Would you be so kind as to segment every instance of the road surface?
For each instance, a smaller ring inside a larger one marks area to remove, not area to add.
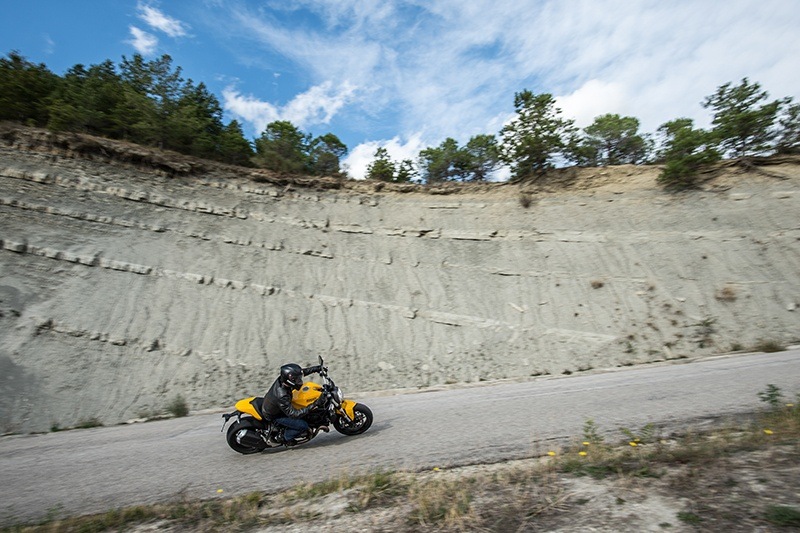
[[[679,364],[651,365],[607,372],[409,394],[364,396],[361,400],[372,409],[376,420],[367,434],[347,438],[333,431],[305,446],[244,456],[235,453],[226,446],[220,413],[197,415],[173,420],[36,435],[0,437],[0,525],[67,515],[100,512],[125,506],[169,501],[185,497],[206,499],[259,491],[275,491],[302,482],[375,469],[422,469],[530,457],[582,436],[583,423],[590,419],[615,438],[623,438],[618,428],[638,429],[650,422],[670,430],[747,413],[764,407],[756,395],[770,384],[778,385],[790,400],[800,389],[800,348],[771,354],[728,355]],[[331,375],[335,380],[336,368],[331,364]]]

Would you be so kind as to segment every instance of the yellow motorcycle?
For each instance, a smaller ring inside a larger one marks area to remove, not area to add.
[[[331,423],[339,433],[348,436],[363,434],[373,423],[373,414],[367,406],[349,399],[345,399],[342,391],[329,376],[322,357],[319,357],[320,375],[323,379],[323,383],[305,382],[299,390],[293,391],[292,405],[297,409],[302,409],[317,402],[321,395],[325,399],[316,404],[303,418],[309,425],[309,430],[294,439],[291,444],[296,445],[310,441],[322,431],[327,432]],[[236,410],[222,415],[224,421],[222,431],[232,418],[236,419],[227,431],[226,438],[228,445],[238,453],[249,454],[287,445],[284,441],[283,435],[285,428],[265,418],[262,413],[263,397],[250,397],[238,401],[234,406]]]

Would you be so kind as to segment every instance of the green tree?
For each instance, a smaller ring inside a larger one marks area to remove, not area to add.
[[[583,130],[583,137],[573,137],[570,141],[568,152],[570,159],[583,166],[599,166],[640,163],[647,158],[649,150],[649,144],[647,139],[638,133],[639,120],[633,117],[623,117],[617,114],[606,114],[595,118],[592,124]]]
[[[433,183],[447,181],[482,181],[499,166],[499,151],[495,136],[483,134],[472,137],[465,146],[460,147],[455,139],[447,137],[438,147],[429,147],[419,152],[418,159],[419,173],[421,178],[427,183]]]
[[[255,158],[257,166],[279,172],[284,172],[292,174],[304,173],[308,167],[308,152],[309,136],[301,131],[289,121],[274,121],[267,125],[265,130],[255,142],[256,154]]]
[[[130,60],[124,57],[120,67],[122,79],[138,97],[128,98],[125,104],[125,114],[134,120],[139,137],[138,142],[156,145],[163,148],[169,147],[171,130],[174,126],[169,123],[173,120],[185,121],[186,117],[175,117],[180,105],[180,100],[187,88],[181,76],[181,67],[173,68],[171,56],[165,54],[157,59],[147,62],[140,54],[135,54]],[[146,106],[140,105],[142,95],[150,103]]]
[[[85,108],[84,101],[86,92],[84,86],[88,74],[83,65],[79,64],[68,70],[65,76],[60,82],[48,99],[48,109],[49,115],[48,128],[55,131],[68,130],[86,131],[89,120],[87,114],[92,111]]]
[[[366,178],[369,179],[390,182],[395,181],[395,166],[390,157],[385,147],[379,147],[374,154],[374,160],[367,166]]]
[[[54,74],[43,64],[36,65],[30,62],[17,52],[12,50],[7,57],[0,58],[0,120],[10,120],[29,123],[39,126],[45,126],[49,119],[48,98],[60,83],[60,78]]]
[[[539,173],[551,167],[556,156],[562,154],[567,147],[567,140],[575,131],[572,120],[560,117],[562,110],[556,107],[554,98],[549,94],[534,95],[529,89],[515,94],[514,104],[518,115],[502,129],[501,159],[510,166],[513,178],[523,178],[532,174]]]
[[[456,140],[448,137],[437,147],[430,147],[420,151],[418,157],[420,174],[427,184],[453,180],[462,176],[465,162],[465,157]]]
[[[158,138],[157,127],[158,118],[155,103],[144,93],[138,92],[130,85],[123,83],[120,102],[113,117],[120,138],[136,143],[148,145],[153,145]]]
[[[776,148],[778,153],[796,153],[800,152],[800,104],[792,104],[792,99],[788,98],[784,101],[785,105],[782,115],[779,120],[779,127]]]
[[[219,159],[226,163],[245,166],[252,166],[251,160],[254,154],[252,146],[246,139],[241,126],[236,120],[232,120],[227,126],[225,126],[220,134],[219,145]]]
[[[704,100],[702,105],[714,111],[712,133],[725,152],[737,157],[762,154],[770,149],[776,133],[773,127],[781,104],[780,100],[764,103],[768,98],[768,91],[762,91],[758,83],[750,83],[747,78],[743,78],[739,85],[734,86],[729,82],[719,87],[715,93]]]
[[[485,134],[479,134],[471,138],[467,143],[463,149],[464,157],[462,158],[464,174],[462,178],[466,181],[485,181],[491,173],[495,171],[499,167],[500,161],[500,152],[495,135]]]
[[[348,150],[347,146],[335,135],[331,133],[327,133],[312,140],[309,146],[309,164],[311,173],[317,175],[337,176],[341,174],[341,167],[340,169],[341,158],[347,154]]]
[[[189,79],[184,85],[174,107],[174,111],[166,117],[165,129],[166,135],[164,143],[165,147],[195,156],[216,159],[220,156],[220,150],[219,143],[223,128],[222,117],[223,111],[217,98],[201,83],[196,86]]]
[[[413,181],[418,177],[418,172],[414,163],[411,159],[404,159],[396,165],[396,172],[393,181],[401,183],[405,183]]]
[[[162,137],[162,114],[160,110],[160,103],[155,99],[153,74],[150,64],[139,54],[135,54],[130,60],[124,56],[120,66],[120,76],[123,82],[122,101],[118,109],[116,116],[117,123],[122,132],[122,137],[133,142],[149,145],[156,145]]]
[[[663,137],[663,143],[659,155],[664,165],[662,171],[657,180],[668,189],[679,190],[695,187],[697,178],[697,173],[701,167],[719,160],[721,154],[716,150],[713,136],[704,130],[694,128],[692,119],[687,118],[681,118],[663,124],[658,131]]]
[[[114,117],[122,100],[121,93],[122,82],[113,63],[109,60],[100,64],[90,66],[84,77],[76,80],[74,99],[75,106],[79,109],[83,118],[83,128],[94,134],[115,137],[119,137],[119,131]]]

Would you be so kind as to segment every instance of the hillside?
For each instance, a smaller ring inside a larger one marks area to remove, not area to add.
[[[701,191],[667,194],[656,183],[657,167],[629,167],[560,170],[545,182],[426,187],[290,177],[227,166],[118,142],[2,125],[0,137],[0,432],[46,431],[54,424],[64,428],[95,417],[107,425],[161,411],[179,393],[196,409],[222,407],[243,396],[264,393],[282,362],[312,363],[322,353],[336,368],[339,384],[349,391],[398,389],[589,371],[748,348],[766,340],[785,345],[800,338],[800,158],[776,158],[746,167],[724,163],[708,174]]]

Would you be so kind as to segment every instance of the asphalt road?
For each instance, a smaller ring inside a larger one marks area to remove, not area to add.
[[[541,454],[582,435],[583,425],[589,418],[610,435],[622,438],[619,427],[636,429],[653,422],[668,431],[745,414],[763,407],[756,394],[774,383],[791,399],[800,391],[800,348],[778,353],[723,356],[680,364],[651,365],[614,371],[392,396],[364,396],[361,400],[372,409],[376,420],[367,434],[349,438],[332,431],[301,447],[241,457],[226,446],[219,412],[150,423],[0,438],[0,525],[81,513],[100,512],[127,505],[161,502],[185,497],[206,499],[259,491],[274,491],[302,482],[378,468],[414,470],[511,459]],[[335,364],[329,366],[335,380]]]

